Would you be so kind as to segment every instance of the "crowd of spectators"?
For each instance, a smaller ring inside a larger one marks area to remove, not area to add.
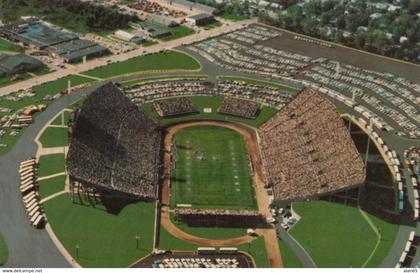
[[[153,103],[153,107],[154,107],[159,116],[164,117],[180,115],[186,114],[193,113],[197,112],[197,110],[191,99],[185,97],[181,97],[179,98],[175,98],[164,100],[160,100]]]
[[[176,208],[175,211],[176,218],[184,222],[190,226],[203,227],[201,226],[222,227],[244,227],[242,228],[256,227],[264,222],[264,218],[258,211],[246,210],[213,209],[206,209],[184,208]]]
[[[259,105],[257,103],[250,101],[232,98],[224,98],[224,99],[218,111],[219,113],[231,115],[249,119],[254,119],[258,116],[260,109]]]
[[[161,132],[159,126],[133,103],[117,88],[113,84],[109,83],[100,87],[88,96],[82,107],[76,113],[72,133],[71,142],[67,158],[67,170],[72,180],[102,189],[121,192],[137,198],[155,198],[160,162]]]
[[[306,89],[300,93],[267,122],[258,129],[260,137],[265,166],[270,184],[272,184],[275,201],[288,201],[308,198],[337,191],[343,189],[358,186],[365,180],[365,167],[350,136],[348,131],[333,104],[312,90]]]

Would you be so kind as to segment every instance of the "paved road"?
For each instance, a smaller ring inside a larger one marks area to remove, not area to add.
[[[1,194],[0,203],[0,231],[4,236],[9,249],[9,258],[5,265],[7,267],[69,267],[69,265],[59,252],[45,230],[37,230],[32,227],[29,222],[22,202],[22,198],[19,189],[19,184],[18,167],[20,162],[30,157],[35,156],[37,147],[34,141],[35,138],[44,125],[66,106],[92,90],[91,88],[79,93],[74,93],[69,96],[60,98],[36,118],[34,124],[29,127],[14,148],[7,154],[0,157],[0,190]]]
[[[107,56],[95,59],[88,62],[75,65],[67,65],[70,67],[44,75],[23,81],[1,88],[0,89],[0,96],[14,92],[21,89],[26,89],[36,85],[51,81],[73,74],[77,74],[108,64],[107,61],[110,60],[114,63],[124,61],[134,57],[140,56],[148,53],[152,53],[167,49],[171,49],[182,45],[186,43],[190,43],[210,38],[242,27],[256,22],[256,19],[251,19],[238,22],[233,22],[227,25],[209,30],[202,30],[198,33],[194,34],[178,39],[166,42],[161,42],[153,46],[142,48],[126,53],[118,55]]]

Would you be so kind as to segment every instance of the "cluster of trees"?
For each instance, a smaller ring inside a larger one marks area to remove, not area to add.
[[[416,62],[420,62],[420,18],[418,14],[420,13],[420,0],[401,0],[399,4],[400,8],[394,10],[382,9],[378,9],[373,6],[368,6],[365,0],[350,1],[346,0],[339,2],[331,0],[327,1],[313,0],[301,5],[290,4],[282,11],[278,12],[277,18],[270,17],[264,12],[260,12],[260,17],[261,21],[304,34],[345,44],[349,46],[392,57]],[[392,4],[392,1],[383,0],[379,2]]]
[[[314,37],[341,43],[349,46],[392,57],[420,63],[420,0],[375,0],[371,1],[363,0],[313,0],[304,2],[296,0],[267,0],[270,2],[279,4],[282,8],[278,10],[272,10],[268,12],[247,0],[233,0],[217,3],[213,0],[190,0],[212,6],[217,8],[223,13],[238,15],[253,15],[258,14],[260,21]],[[367,3],[377,3],[390,4],[400,7],[393,10],[378,8]],[[407,38],[405,42],[400,42],[401,36]]]
[[[86,23],[90,28],[108,30],[113,30],[121,28],[127,28],[130,21],[137,21],[139,17],[132,15],[128,14],[119,12],[117,6],[111,7],[100,5],[92,4],[87,2],[83,2],[76,0],[61,0],[65,9],[72,13],[86,16]]]
[[[83,2],[79,0],[0,0],[0,19],[9,22],[17,21],[21,15],[33,15],[46,18],[45,19],[76,31],[88,30],[109,31],[121,28],[127,28],[130,21],[139,21],[137,16],[120,12],[117,6],[106,6],[88,2]]]

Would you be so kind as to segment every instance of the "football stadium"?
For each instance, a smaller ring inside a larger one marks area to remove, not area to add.
[[[16,109],[41,104],[43,97],[59,94],[54,101],[45,102],[46,109],[29,118],[18,111],[14,117],[0,116],[6,139],[13,130],[21,130],[20,139],[8,142],[10,149],[1,156],[0,169],[12,183],[5,184],[3,192],[11,192],[0,204],[10,203],[10,211],[0,212],[0,217],[11,217],[10,223],[0,222],[0,263],[8,267],[161,268],[193,268],[408,267],[415,265],[419,240],[417,235],[418,205],[417,178],[419,174],[418,116],[414,104],[420,90],[420,84],[389,71],[379,72],[365,65],[314,55],[304,47],[287,48],[287,38],[299,43],[307,43],[279,29],[253,23],[234,31],[179,46],[173,51],[164,50],[91,69],[35,87],[28,98],[17,92],[23,100],[9,100],[13,95],[0,97],[0,109]],[[11,239],[13,229],[22,238],[17,241]],[[381,62],[382,58],[368,55],[372,62]],[[274,44],[281,37],[283,45],[281,49]],[[29,244],[24,250],[18,244]],[[315,48],[324,46],[314,43]]]

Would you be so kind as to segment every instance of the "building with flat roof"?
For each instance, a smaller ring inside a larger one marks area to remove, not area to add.
[[[71,63],[82,62],[83,58],[90,59],[95,57],[99,57],[110,53],[108,49],[98,44],[88,40],[78,39],[59,44],[48,48],[48,52],[54,57],[62,58],[63,62]]]
[[[0,54],[0,77],[17,74],[21,73],[34,71],[39,69],[45,66],[42,62],[37,59],[24,54],[12,55],[4,54]]]
[[[31,21],[22,23],[10,25],[5,25],[0,31],[2,36],[6,38],[15,42],[20,42],[24,44],[41,50],[61,43],[79,39],[77,35],[71,33],[65,32],[57,28],[50,26],[38,21]]]
[[[145,38],[134,34],[126,31],[121,30],[117,30],[114,34],[115,37],[119,39],[127,42],[131,42],[136,44],[140,44],[146,41],[146,39]]]
[[[186,22],[192,25],[199,26],[203,26],[213,22],[214,20],[214,16],[210,14],[205,13],[201,13],[193,16],[190,16],[186,18]]]

